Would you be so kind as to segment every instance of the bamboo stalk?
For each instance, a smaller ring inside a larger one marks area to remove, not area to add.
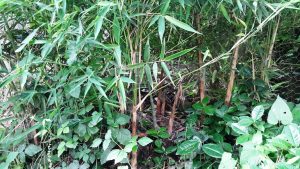
[[[238,44],[234,50],[234,57],[233,57],[231,69],[229,81],[227,88],[226,96],[225,100],[225,104],[228,106],[230,105],[230,101],[231,99],[233,86],[235,78],[236,64],[237,66],[238,56],[239,46]]]
[[[173,127],[176,111],[177,105],[180,98],[182,94],[182,84],[181,79],[178,84],[178,88],[175,98],[172,108],[172,111],[170,115],[168,127],[168,132],[170,135],[173,131]]]

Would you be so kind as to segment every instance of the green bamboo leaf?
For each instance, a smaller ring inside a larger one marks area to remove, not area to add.
[[[113,36],[115,40],[119,45],[120,43],[120,31],[121,33],[120,28],[120,24],[116,16],[115,15],[113,22]]]
[[[114,56],[119,67],[120,66],[121,67],[122,66],[121,61],[121,50],[120,46],[117,46],[114,51]]]
[[[92,83],[91,82],[87,82],[86,86],[85,87],[84,98],[85,98],[88,92],[91,87]]]
[[[225,18],[226,18],[228,22],[231,22],[230,18],[226,9],[224,5],[221,3],[220,6],[220,10]]]
[[[161,64],[162,68],[167,76],[171,81],[171,82],[175,87],[175,85],[172,79],[171,74],[165,62],[161,62]]]
[[[123,107],[126,107],[126,94],[124,85],[122,80],[119,80],[118,83],[119,92],[122,100]]]
[[[145,70],[148,82],[152,89],[153,89],[153,82],[152,78],[151,69],[149,65],[147,63],[145,66]]]
[[[163,16],[160,16],[158,22],[158,31],[161,42],[163,41],[163,38],[165,30],[165,20]]]
[[[98,90],[100,94],[106,98],[107,100],[108,98],[105,92],[101,86],[101,85],[93,83]]]
[[[130,83],[134,83],[136,82],[131,79],[127,77],[122,77],[120,78],[123,82]]]
[[[170,16],[164,16],[166,20],[178,27],[187,31],[195,33],[200,34],[200,33],[187,24],[176,19]]]
[[[98,16],[96,17],[95,22],[94,37],[95,40],[97,38],[100,31],[102,27],[103,21],[105,16],[109,10],[110,8],[110,6],[104,6],[100,11]]]
[[[152,67],[153,71],[153,75],[156,82],[158,81],[157,77],[158,73],[158,66],[156,62],[153,64],[153,69]]]
[[[148,37],[147,42],[144,48],[144,55],[143,55],[145,63],[146,62],[148,62],[150,57],[150,48],[149,39]]]
[[[132,69],[141,68],[145,66],[145,63],[137,63],[135,64],[127,65],[127,69]]]
[[[154,18],[153,16],[149,24],[148,28],[149,28],[161,17],[159,15],[155,15]]]
[[[33,38],[36,34],[39,28],[35,29],[34,28],[33,32],[32,32],[20,43],[22,44],[18,49],[17,48],[15,52],[17,53],[21,51],[22,51],[22,50]]]
[[[166,57],[162,60],[166,61],[170,61],[177,58],[182,56],[187,53],[193,50],[195,47],[194,48],[186,49],[182,51],[176,53]]]
[[[163,0],[162,4],[163,4],[161,11],[162,12],[160,13],[164,15],[167,11],[169,7],[169,5],[171,1],[172,0]]]
[[[108,84],[105,90],[106,92],[112,88],[116,83],[118,80],[117,76],[116,78],[115,76]]]

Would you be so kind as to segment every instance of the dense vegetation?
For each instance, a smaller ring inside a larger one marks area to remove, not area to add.
[[[247,169],[266,168],[292,169],[300,168],[300,96],[299,92],[300,12],[300,0],[140,0],[136,1],[122,0],[103,1],[99,0],[0,0],[0,90],[2,94],[0,105],[0,168],[66,168],[70,169],[99,168],[160,168],[217,168],[224,169],[243,168]]]

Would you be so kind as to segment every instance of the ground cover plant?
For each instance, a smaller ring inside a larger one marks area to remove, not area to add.
[[[120,169],[133,168],[209,168],[232,169],[236,168],[255,169],[261,168],[270,169],[274,168],[285,169],[300,168],[300,132],[299,75],[300,27],[299,0],[173,0],[144,0],[140,1],[122,0],[103,1],[97,0],[0,0],[0,90],[2,94],[0,102],[0,168],[69,168],[116,168]]]

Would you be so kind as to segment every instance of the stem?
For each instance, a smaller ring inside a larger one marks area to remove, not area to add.
[[[175,98],[172,108],[172,111],[170,115],[168,127],[168,132],[170,135],[173,131],[173,125],[175,117],[176,109],[177,105],[181,95],[182,95],[182,82],[180,79],[178,86],[178,88]]]
[[[237,65],[238,56],[239,44],[234,50],[234,55],[231,68],[230,77],[229,82],[227,88],[226,96],[225,100],[225,104],[228,106],[230,105],[230,101],[231,99],[233,86],[235,78],[236,65]]]

